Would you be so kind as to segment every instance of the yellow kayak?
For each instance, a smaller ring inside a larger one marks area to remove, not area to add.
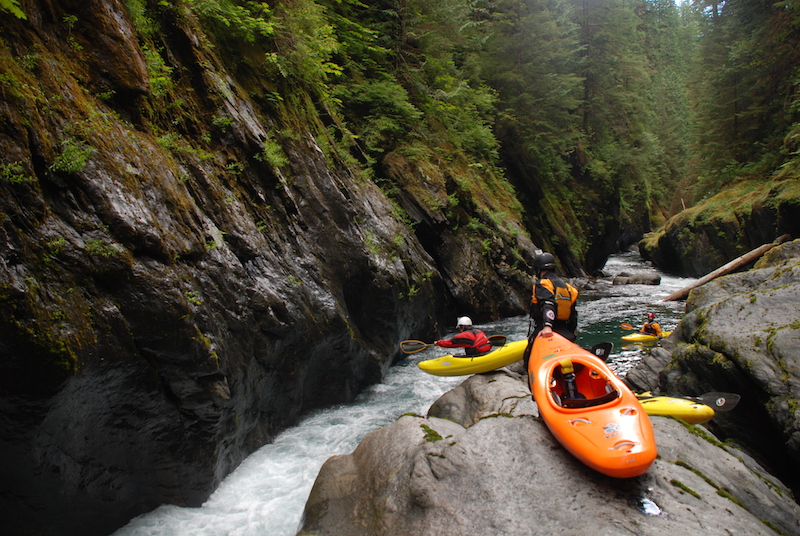
[[[660,338],[656,336],[643,333],[634,333],[622,337],[623,341],[631,342],[652,343],[658,342]],[[666,331],[662,333],[661,339],[667,337],[671,334],[671,331]]]
[[[458,376],[475,374],[492,371],[520,360],[523,358],[524,351],[527,345],[528,340],[521,340],[506,344],[484,355],[472,357],[448,355],[418,363],[418,367],[427,373],[438,376]]]
[[[665,396],[652,396],[647,393],[637,394],[637,398],[647,414],[653,416],[672,416],[690,424],[700,424],[710,421],[715,415],[715,410],[709,406],[699,402],[683,398],[676,398]]]

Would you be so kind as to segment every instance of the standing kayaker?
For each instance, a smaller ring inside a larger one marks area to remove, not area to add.
[[[530,317],[533,327],[524,356],[525,369],[527,370],[528,362],[533,342],[541,334],[546,336],[555,332],[574,342],[576,338],[577,322],[577,312],[575,306],[578,295],[578,290],[555,274],[555,258],[551,253],[541,252],[534,257],[534,269],[538,276],[533,285],[530,312]]]
[[[640,331],[642,333],[655,336],[660,338],[662,335],[662,330],[659,324],[655,320],[655,313],[648,313],[647,320],[643,325]]]
[[[491,350],[491,344],[488,338],[483,331],[473,327],[472,321],[469,317],[463,316],[457,319],[457,329],[459,333],[450,339],[445,339],[434,341],[437,346],[448,348],[465,348],[464,356],[478,356],[487,353]]]

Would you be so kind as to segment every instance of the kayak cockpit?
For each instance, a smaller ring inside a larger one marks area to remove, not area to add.
[[[550,390],[552,398],[557,406],[565,408],[583,408],[603,405],[616,399],[621,395],[603,372],[595,368],[590,364],[578,363],[566,358],[560,361],[552,370],[550,381]]]

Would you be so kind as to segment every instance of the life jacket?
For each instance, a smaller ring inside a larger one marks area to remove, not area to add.
[[[553,294],[556,307],[556,319],[560,321],[568,321],[572,315],[578,296],[578,290],[573,286],[557,277],[552,279],[545,277],[539,280],[538,284],[549,290]],[[535,304],[539,304],[534,287],[532,302]]]
[[[659,324],[655,322],[646,322],[643,326],[641,330],[642,333],[648,334],[660,337],[662,331]]]

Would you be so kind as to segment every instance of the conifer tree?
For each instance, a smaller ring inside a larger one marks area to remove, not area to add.
[[[774,4],[751,0],[730,0],[719,3],[696,2],[695,8],[701,22],[700,59],[694,74],[698,99],[696,104],[694,158],[698,195],[711,194],[742,176],[764,176],[780,166],[785,157],[781,153],[781,147],[790,125],[797,120],[797,111],[793,104],[797,88],[796,69],[800,55],[798,48],[798,15],[793,2]]]

